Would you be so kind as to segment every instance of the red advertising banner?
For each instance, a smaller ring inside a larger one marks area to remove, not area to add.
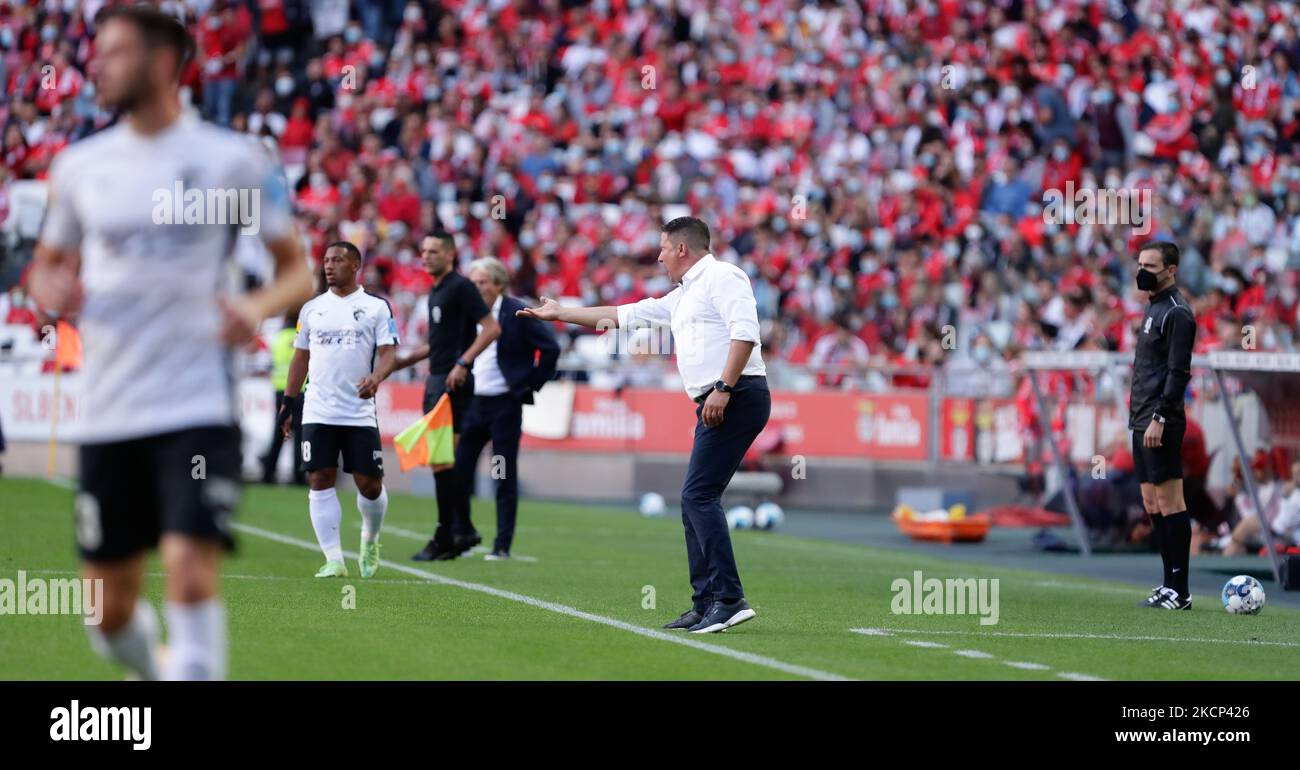
[[[773,393],[770,425],[781,427],[784,439],[782,453],[889,460],[926,460],[929,443],[928,397],[924,392],[871,394],[849,392]],[[525,432],[521,446],[526,449],[593,452],[690,453],[696,423],[695,406],[681,391],[628,389],[618,393],[578,386],[573,390],[571,414],[563,438],[540,438]],[[381,433],[385,442],[420,415],[422,386],[415,384],[391,384],[381,389],[378,404]]]

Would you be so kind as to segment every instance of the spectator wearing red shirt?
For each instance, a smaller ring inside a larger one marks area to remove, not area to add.
[[[314,124],[309,115],[310,103],[306,97],[300,97],[294,101],[291,114],[280,138],[280,149],[283,162],[287,165],[301,165],[305,160],[314,135]]]
[[[234,102],[241,64],[250,32],[249,14],[242,5],[237,7],[229,0],[213,0],[211,13],[203,20],[197,42],[203,64],[203,111],[220,125],[230,126],[233,115]]]

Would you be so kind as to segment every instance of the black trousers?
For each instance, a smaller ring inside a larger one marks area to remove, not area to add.
[[[713,600],[733,601],[744,596],[721,500],[722,493],[741,463],[746,452],[767,423],[771,409],[771,399],[765,376],[741,376],[725,410],[722,425],[708,428],[700,419],[703,403],[696,408],[697,424],[688,469],[683,483],[681,504],[693,604],[697,610],[705,611]]]
[[[456,467],[464,482],[464,509],[469,519],[470,501],[474,489],[478,459],[488,442],[492,444],[493,457],[490,466],[492,475],[496,482],[497,530],[493,550],[509,551],[513,541],[518,505],[518,459],[522,421],[522,402],[508,394],[495,396],[475,396],[466,411],[456,452]]]
[[[433,472],[437,508],[437,524],[433,538],[436,547],[442,549],[452,549],[457,539],[470,537],[474,532],[468,509],[468,496],[460,476],[453,463],[453,467]],[[455,389],[448,392],[445,381],[449,372],[432,372],[426,379],[423,401],[423,410],[427,413],[435,407],[444,393],[448,394],[452,412],[453,432],[459,445],[464,428],[464,416],[473,400],[474,380],[472,372],[467,375],[465,382]]]
[[[268,484],[275,483],[275,473],[284,440],[280,425],[277,421],[273,428],[271,442],[263,459],[263,482]],[[295,438],[292,443],[294,456],[293,469],[293,479],[295,484],[306,484],[306,479],[301,454],[302,441],[300,435],[302,402],[300,398],[296,413],[291,421],[292,432]],[[273,419],[278,416],[284,402],[284,391],[277,391]]]

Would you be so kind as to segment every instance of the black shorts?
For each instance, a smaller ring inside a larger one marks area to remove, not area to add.
[[[467,411],[473,398],[474,390],[474,379],[473,374],[469,373],[464,383],[453,391],[449,392],[452,410],[453,426],[453,433],[460,434],[464,415]],[[444,392],[447,392],[445,382],[448,372],[430,374],[426,380],[423,403],[423,412],[427,413],[433,409]]]
[[[209,426],[115,442],[80,446],[80,490],[76,500],[76,525],[78,548],[83,559],[93,562],[117,562],[157,546],[162,533],[178,533],[221,543],[229,551],[234,545],[229,524],[241,494],[241,448],[239,428],[232,426]]]
[[[1134,462],[1135,474],[1139,483],[1159,484],[1172,479],[1183,479],[1181,449],[1186,426],[1170,423],[1165,425],[1160,448],[1147,448],[1143,446],[1143,437],[1146,430],[1133,430],[1132,435],[1132,451]]]
[[[341,455],[343,472],[383,478],[383,457],[380,433],[377,427],[365,426],[343,426],[315,423],[307,423],[302,426],[301,452],[304,469],[308,472],[321,469],[338,467],[338,460]]]

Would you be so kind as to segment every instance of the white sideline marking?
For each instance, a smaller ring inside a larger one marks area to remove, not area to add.
[[[1012,661],[1002,661],[1004,664],[1014,668],[1025,670],[1048,670],[1051,668],[1046,665],[1032,662]]]
[[[1000,660],[992,654],[977,650],[960,649],[952,650],[953,654],[969,659],[988,660],[1001,663],[1017,669],[1037,671],[1050,671],[1050,667],[1043,664],[1029,662]],[[936,631],[928,632],[899,629],[853,628],[848,631],[866,636],[891,637],[897,634],[946,633],[958,634],[967,632],[953,631]],[[1107,681],[1103,678],[1090,675],[1068,672],[1057,672],[1058,677],[1075,681]],[[920,648],[939,649],[947,649],[950,645],[920,640],[901,640],[904,644]]]
[[[684,636],[679,636],[579,610],[568,606],[481,584],[464,581],[381,559],[381,565],[434,583],[453,586],[506,599],[553,612],[601,624],[653,639],[673,643],[786,673],[822,681],[846,681],[847,677],[717,645]],[[231,524],[236,530],[277,542],[311,551],[319,551],[318,544],[245,524]],[[345,557],[356,558],[356,553],[344,551]]]
[[[389,533],[397,536],[419,541],[426,541],[430,538],[424,534],[410,530],[385,524],[381,529],[381,534]],[[510,553],[511,560],[532,563],[536,563],[540,561],[537,557]],[[491,549],[482,545],[471,548],[470,553],[481,554],[491,553]],[[362,528],[358,522],[357,529]]]
[[[1221,639],[1135,635],[1073,633],[1047,633],[974,631],[952,630],[884,629],[849,629],[857,633],[863,633],[867,635],[880,635],[871,632],[884,630],[896,634],[953,635],[1023,638],[1109,640],[1118,641],[1146,641],[1246,645],[1278,646],[1292,648],[1300,647],[1300,642],[1264,641],[1245,639]]]

